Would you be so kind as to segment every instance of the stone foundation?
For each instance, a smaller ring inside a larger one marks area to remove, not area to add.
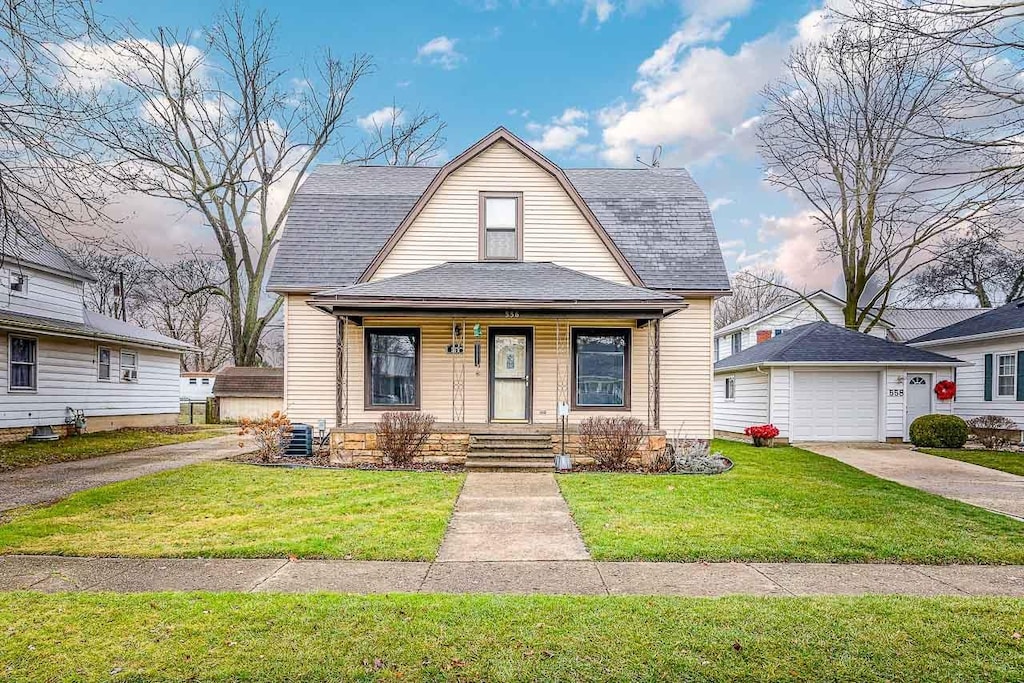
[[[87,433],[108,431],[132,427],[172,426],[177,424],[178,417],[177,413],[163,414],[106,416],[87,416]],[[25,440],[33,431],[34,426],[0,428],[0,443],[12,443]],[[62,423],[50,425],[52,430],[63,438],[71,435],[73,430],[71,425]]]
[[[552,456],[561,452],[561,432],[550,426],[523,425],[507,426],[488,424],[484,425],[449,423],[435,423],[434,430],[422,448],[420,456],[427,463],[464,464],[469,453],[472,435],[524,433],[529,434],[550,434]],[[384,461],[381,451],[377,448],[376,425],[372,423],[360,423],[332,429],[330,433],[330,461],[335,464],[380,464]],[[566,449],[574,463],[591,464],[594,460],[581,452],[579,430],[572,425],[566,432]],[[666,447],[666,434],[662,431],[654,431],[648,437],[646,443],[641,446],[640,462],[647,462],[652,456]]]

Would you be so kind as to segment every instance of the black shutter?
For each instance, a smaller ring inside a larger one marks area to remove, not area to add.
[[[985,354],[984,359],[984,401],[992,401],[993,397],[993,354]]]

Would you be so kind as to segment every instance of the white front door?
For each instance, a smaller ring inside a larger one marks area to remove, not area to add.
[[[491,418],[495,421],[527,422],[530,416],[530,371],[532,363],[531,331],[527,329],[491,329]]]
[[[793,391],[791,401],[791,438],[795,441],[879,441],[879,373],[874,371],[865,372],[834,370],[818,371],[795,371],[793,377]]]
[[[907,375],[906,400],[906,434],[909,439],[909,425],[918,417],[932,413],[932,375],[927,373],[920,373]]]

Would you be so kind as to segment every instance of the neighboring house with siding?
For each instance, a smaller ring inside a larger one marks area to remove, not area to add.
[[[912,339],[909,344],[916,347],[954,356],[971,364],[958,370],[956,377],[957,393],[953,407],[955,413],[966,419],[987,415],[1001,415],[1014,421],[1020,429],[1024,431],[1024,300],[1018,300]]]
[[[916,417],[932,413],[952,413],[954,402],[937,398],[933,389],[938,382],[953,379],[955,371],[970,367],[957,358],[896,343],[819,320],[793,329],[715,363],[715,430],[722,436],[741,439],[745,427],[771,423],[780,430],[780,439],[788,441],[907,441],[909,426]]]
[[[218,399],[220,420],[237,422],[242,419],[257,419],[267,417],[283,409],[283,370],[279,368],[247,367],[229,367],[217,374],[212,393]]]
[[[192,348],[172,338],[84,309],[84,286],[93,277],[67,258],[35,229],[24,225],[18,230],[7,230],[0,245],[0,397],[0,440],[17,440],[27,435],[36,427],[48,426],[63,429],[78,410],[85,414],[89,432],[124,427],[176,424],[179,407],[180,353]]]
[[[323,418],[332,429],[332,451],[336,457],[375,457],[373,426],[383,411],[407,410],[431,413],[438,421],[438,435],[429,450],[451,460],[517,455],[500,443],[533,439],[551,451],[560,404],[568,405],[570,426],[594,415],[637,417],[649,427],[648,447],[657,447],[667,433],[707,439],[712,435],[712,304],[729,289],[728,279],[705,196],[682,169],[562,169],[501,127],[440,168],[319,166],[301,187],[291,208],[267,289],[285,295],[284,408],[293,421],[315,424]]]
[[[181,401],[198,402],[205,402],[207,398],[213,395],[213,385],[218,373],[213,372],[206,372],[190,371],[188,372],[182,372],[180,378],[180,395]]]

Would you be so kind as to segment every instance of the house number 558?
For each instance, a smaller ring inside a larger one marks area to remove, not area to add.
[[[505,317],[508,318],[518,318],[521,314],[517,311],[505,311]]]

